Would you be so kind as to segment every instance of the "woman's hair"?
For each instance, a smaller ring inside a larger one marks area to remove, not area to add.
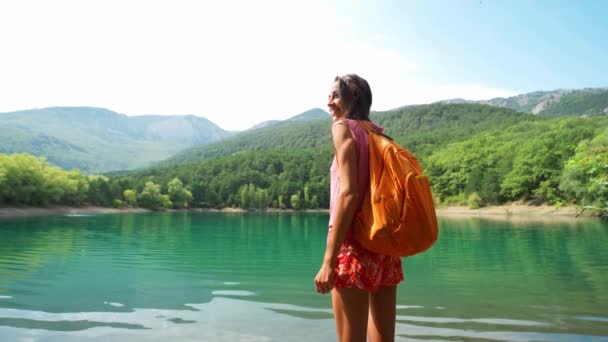
[[[335,80],[339,85],[339,95],[346,108],[348,118],[358,120],[365,120],[369,121],[369,114],[372,102],[372,93],[369,85],[366,80],[355,74],[349,74],[342,76],[336,76]]]

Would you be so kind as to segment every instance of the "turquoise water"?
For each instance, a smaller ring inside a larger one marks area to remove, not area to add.
[[[265,213],[217,213],[179,212],[172,213],[75,216],[55,216],[0,220],[0,341],[71,341],[75,340],[126,341],[334,341],[335,335],[329,297],[315,294],[313,281],[324,251],[327,214]],[[398,287],[397,340],[471,341],[501,340],[522,341],[608,341],[608,224],[598,220],[540,223],[475,219],[457,220],[441,219],[439,241],[429,252],[404,260],[405,282]]]

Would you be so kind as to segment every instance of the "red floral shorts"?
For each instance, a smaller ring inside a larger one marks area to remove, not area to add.
[[[366,249],[350,235],[343,243],[337,255],[337,263],[334,281],[334,286],[340,288],[357,288],[373,292],[384,286],[394,286],[401,282],[404,278],[402,268],[401,258],[397,257],[378,254]]]

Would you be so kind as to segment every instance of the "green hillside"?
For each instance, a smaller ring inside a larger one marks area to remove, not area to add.
[[[373,113],[373,120],[386,128],[385,132],[416,154],[429,177],[436,200],[448,204],[464,204],[474,207],[520,200],[534,200],[540,203],[574,204],[608,213],[608,117],[536,116],[507,109],[478,104],[434,104],[406,107],[393,111]],[[267,127],[246,131],[220,142],[189,150],[164,164],[129,172],[112,173],[105,177],[83,177],[75,172],[69,174],[40,166],[41,161],[35,161],[22,157],[0,156],[0,195],[3,203],[17,204],[40,203],[74,203],[72,198],[78,198],[80,203],[121,206],[124,202],[151,208],[168,207],[220,207],[233,206],[245,208],[328,208],[329,168],[332,156],[329,119],[307,121],[286,121]],[[23,184],[39,184],[43,191]]]
[[[433,104],[429,105],[412,106],[393,111],[373,113],[372,120],[384,128],[386,134],[390,136],[422,159],[426,158],[437,149],[448,144],[467,139],[479,132],[491,129],[502,129],[520,122],[531,122],[539,119],[535,117],[508,109],[477,104]]]
[[[385,127],[385,133],[417,154],[428,155],[431,149],[455,141],[463,140],[480,130],[496,127],[505,127],[520,121],[538,120],[535,117],[507,109],[475,104],[433,104],[431,105],[411,106],[392,111],[371,113],[371,117],[374,122]],[[185,150],[158,165],[171,165],[230,155],[241,151],[292,150],[313,148],[326,152],[332,150],[330,117],[307,121],[289,120],[253,130],[249,130],[218,142]]]
[[[568,116],[518,123],[504,129],[493,128],[479,133],[463,141],[452,143],[433,152],[427,159],[425,165],[427,174],[433,185],[434,194],[440,201],[450,203],[466,203],[472,194],[477,205],[501,203],[523,199],[539,199],[544,202],[557,203],[575,200],[576,196],[566,195],[566,189],[572,181],[566,176],[567,164],[572,161],[580,146],[584,146],[590,141],[605,134],[608,127],[608,117],[574,118]],[[608,164],[603,165],[598,161],[598,173],[608,177]],[[608,183],[602,186],[608,191]],[[601,207],[608,206],[605,202]]]
[[[322,119],[328,119],[331,115],[326,111],[319,108],[314,108],[307,111],[292,117],[286,120],[272,120],[266,121],[259,123],[248,129],[249,130],[253,130],[262,128],[277,124],[283,122],[311,121]]]
[[[319,148],[326,149],[331,148],[331,140],[330,117],[326,115],[321,120],[315,113],[312,118],[303,119],[299,116],[259,128],[247,130],[218,142],[186,149],[175,155],[159,165],[171,165],[224,156],[244,151],[267,150],[292,150],[310,148]]]
[[[567,163],[580,163],[581,146],[605,133],[608,128],[608,117],[573,118],[569,117],[540,117],[507,109],[477,104],[434,104],[406,107],[393,111],[373,113],[372,117],[375,122],[385,127],[385,132],[418,156],[430,177],[435,195],[441,202],[476,205],[496,204],[523,199],[537,199],[543,202],[555,203],[568,202],[590,204],[572,192],[567,185],[575,180],[584,183],[592,179],[572,168],[566,168]],[[207,206],[239,206],[243,203],[238,194],[252,186],[258,191],[263,188],[270,204],[281,199],[287,208],[292,195],[306,203],[301,197],[305,197],[323,207],[327,206],[328,169],[332,154],[329,119],[303,123],[286,123],[239,134],[224,141],[199,148],[196,153],[181,153],[181,163],[160,166],[130,174],[124,178],[143,186],[143,180],[164,184],[177,175],[186,184],[193,184],[194,201]],[[287,162],[296,158],[300,167],[285,167]],[[565,172],[577,176],[568,177]],[[602,172],[608,175],[608,168]]]
[[[608,90],[598,92],[579,92],[563,96],[559,101],[553,104],[539,113],[541,115],[550,116],[565,115],[569,115],[573,114],[581,116],[587,116],[608,115]]]
[[[326,119],[330,118],[330,114],[326,111],[322,109],[318,108],[314,108],[293,117],[285,121],[295,122],[296,121],[309,121],[322,119]]]
[[[187,147],[213,142],[231,135],[206,119],[193,116],[159,116],[151,115],[130,117],[101,108],[79,107],[56,107],[5,113],[0,113],[0,152],[9,154],[26,152],[33,155],[46,157],[50,163],[65,169],[77,168],[86,173],[128,169],[146,166],[151,162],[164,159]]]

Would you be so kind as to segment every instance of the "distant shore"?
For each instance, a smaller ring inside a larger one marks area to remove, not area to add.
[[[459,219],[480,218],[492,220],[503,220],[527,222],[535,221],[536,222],[553,222],[557,221],[570,222],[582,219],[595,218],[598,216],[588,211],[581,213],[580,210],[573,206],[565,206],[559,207],[548,205],[504,204],[506,205],[484,207],[477,209],[473,209],[463,206],[456,206],[440,207],[436,209],[437,216],[441,218]]]
[[[130,213],[136,213],[149,212],[150,210],[142,208],[126,208],[120,209],[95,206],[74,207],[66,206],[49,206],[47,207],[0,207],[0,218],[5,217],[26,217],[35,216],[58,215],[73,215],[96,214]]]
[[[575,207],[571,206],[565,206],[558,208],[554,206],[544,205],[507,204],[499,206],[490,206],[477,209],[473,209],[462,206],[456,206],[440,207],[436,209],[438,217],[451,218],[472,218],[477,217],[501,219],[507,218],[556,219],[576,219],[579,213]],[[150,210],[142,208],[111,208],[95,206],[74,207],[66,206],[51,206],[47,207],[0,207],[0,218],[15,217],[25,217],[47,215],[73,215],[96,214],[139,213],[154,212]],[[247,210],[236,208],[210,209],[202,208],[193,208],[184,210],[165,210],[169,212],[188,211],[235,212],[247,212]],[[295,212],[295,210],[285,210],[270,208],[265,212]],[[325,209],[306,210],[303,212],[327,212],[326,208]],[[580,217],[592,217],[591,213],[584,212]]]
[[[548,216],[559,216],[576,217],[578,213],[576,207],[572,206],[564,206],[557,208],[556,206],[544,205],[507,204],[505,205],[483,207],[475,210],[465,206],[454,206],[440,207],[436,209],[437,215],[449,217],[462,215],[467,216],[485,216],[504,215],[508,216],[515,215]]]
[[[112,208],[96,206],[85,206],[81,207],[61,206],[35,207],[12,207],[0,207],[0,218],[19,217],[44,216],[51,215],[79,215],[102,214],[137,213],[151,213],[155,211],[143,208]],[[222,209],[204,208],[174,209],[167,209],[158,212],[183,212],[188,211],[197,212],[248,212],[249,210],[228,207]],[[311,209],[298,211],[290,209],[281,210],[283,209],[268,208],[263,212],[327,212],[327,209]]]

